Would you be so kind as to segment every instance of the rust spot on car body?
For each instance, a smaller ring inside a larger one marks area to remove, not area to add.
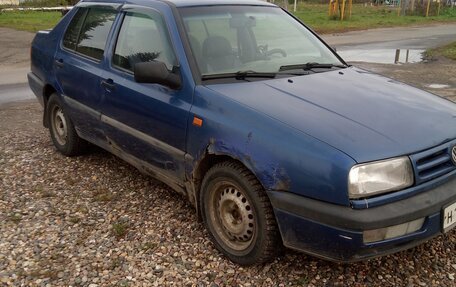
[[[291,181],[284,168],[277,163],[269,161],[271,160],[268,154],[256,154],[253,156],[246,151],[242,151],[234,147],[235,146],[224,141],[218,140],[211,138],[204,153],[206,154],[213,155],[226,156],[238,161],[245,165],[258,179],[265,189],[270,190],[279,190],[288,191],[291,185]],[[247,137],[247,143],[249,143],[252,138],[252,133],[249,133]],[[200,158],[200,162],[204,158],[205,155]],[[252,158],[258,159],[255,162]],[[200,163],[196,162],[196,167]]]

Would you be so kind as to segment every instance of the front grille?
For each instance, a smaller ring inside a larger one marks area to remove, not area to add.
[[[431,149],[411,156],[412,161],[414,166],[415,173],[416,185],[433,179],[448,173],[456,169],[456,165],[452,162],[451,155],[451,150],[456,143],[456,140],[451,142],[447,143]]]

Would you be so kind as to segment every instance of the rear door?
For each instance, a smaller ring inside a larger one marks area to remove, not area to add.
[[[54,60],[54,64],[56,73],[56,77],[70,116],[80,134],[85,138],[96,143],[103,139],[103,132],[100,121],[100,104],[103,92],[100,84],[101,80],[103,56],[108,37],[116,16],[118,13],[113,6],[90,6],[86,7],[78,7],[76,12],[68,26],[66,31],[63,36],[60,47],[57,51]]]
[[[171,185],[175,184],[182,185],[184,177],[184,164],[186,131],[193,90],[193,86],[188,85],[184,78],[182,87],[176,90],[159,84],[145,84],[135,82],[133,72],[135,63],[151,61],[160,61],[166,64],[169,71],[179,71],[179,59],[171,39],[171,31],[159,7],[157,9],[126,5],[123,7],[121,24],[110,49],[109,64],[104,75],[104,96],[102,108],[102,120],[106,125],[106,134],[112,147],[125,156],[147,163],[144,165],[152,174]],[[167,6],[162,3],[156,3],[160,6]],[[181,73],[181,77],[185,77],[185,73]]]

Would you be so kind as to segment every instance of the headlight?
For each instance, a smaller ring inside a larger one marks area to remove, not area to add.
[[[349,172],[349,195],[352,199],[367,197],[377,194],[400,190],[412,185],[414,181],[412,166],[408,157],[402,157],[398,158],[390,159],[364,164],[354,165]]]

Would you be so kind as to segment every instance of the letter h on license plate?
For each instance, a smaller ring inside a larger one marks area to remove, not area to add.
[[[454,203],[450,205],[443,209],[443,230],[444,232],[448,232],[451,229],[456,226],[456,203]]]

